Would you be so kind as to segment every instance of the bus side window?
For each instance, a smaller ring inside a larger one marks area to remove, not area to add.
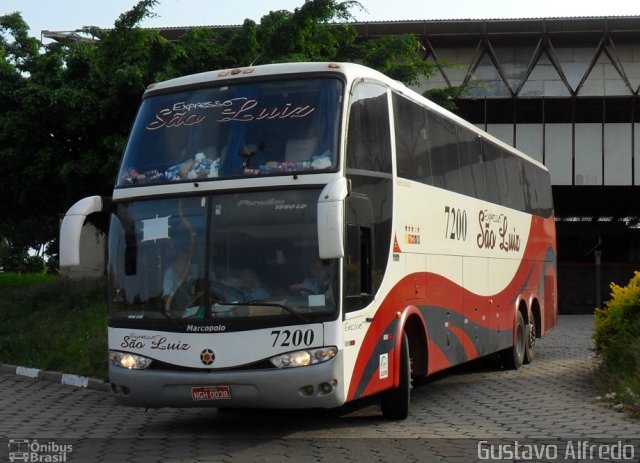
[[[397,159],[397,170],[398,176],[425,183],[429,183],[431,176],[431,168],[429,158],[429,150],[427,141],[426,120],[425,112],[422,107],[412,101],[393,93],[393,103],[395,130],[395,143]]]
[[[429,148],[433,178],[433,185],[442,188],[455,192],[462,192],[463,189],[460,171],[460,164],[458,152],[458,140],[455,125],[437,114],[429,111],[427,113],[427,127],[429,143]]]
[[[458,127],[459,139],[460,171],[461,172],[463,189],[462,193],[472,197],[486,199],[487,195],[487,189],[485,177],[485,173],[482,166],[482,149],[479,137],[461,127]]]
[[[504,153],[503,162],[505,167],[508,196],[508,202],[506,205],[517,210],[526,211],[524,190],[525,186],[524,169],[524,162],[520,157],[510,156]]]
[[[371,83],[360,83],[355,86],[353,93],[353,98],[350,109],[348,133],[347,154],[347,167],[357,169],[389,173],[391,172],[391,145],[389,112],[386,87]]]
[[[483,139],[482,142],[485,174],[488,192],[487,200],[496,204],[507,205],[508,201],[507,192],[507,185],[505,168],[503,162],[502,151],[498,146],[488,141]]]

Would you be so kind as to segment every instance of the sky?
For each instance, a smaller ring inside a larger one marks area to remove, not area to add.
[[[632,0],[533,0],[526,1],[508,0],[359,0],[366,10],[352,9],[356,21],[422,20],[431,19],[478,19],[607,16],[640,16],[640,2]],[[118,16],[136,4],[135,0],[0,0],[0,16],[18,11],[30,27],[32,36],[41,38],[41,30],[70,31],[86,26],[112,27]],[[303,0],[160,0],[154,9],[156,17],[147,19],[142,23],[141,27],[153,27],[223,25],[241,24],[247,17],[259,23],[261,17],[272,10],[292,10],[303,5]]]

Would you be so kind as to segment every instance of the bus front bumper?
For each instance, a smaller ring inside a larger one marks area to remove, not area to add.
[[[111,365],[109,367],[109,376],[112,390],[117,402],[123,405],[152,408],[171,407],[261,408],[288,409],[313,408],[332,408],[344,404],[346,387],[343,382],[343,357],[341,351],[331,361],[304,367],[280,369],[232,371],[190,372],[159,370],[131,370]]]

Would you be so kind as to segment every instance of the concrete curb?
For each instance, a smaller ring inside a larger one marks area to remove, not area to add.
[[[67,385],[105,392],[110,392],[111,389],[109,383],[103,380],[70,374],[24,367],[5,364],[0,363],[0,373],[7,373],[36,379],[49,381]]]

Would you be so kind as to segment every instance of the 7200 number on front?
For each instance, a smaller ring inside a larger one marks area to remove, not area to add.
[[[307,347],[312,345],[315,338],[315,334],[313,329],[300,329],[292,330],[287,329],[283,330],[272,330],[270,333],[273,339],[272,347],[294,347],[303,346]]]

